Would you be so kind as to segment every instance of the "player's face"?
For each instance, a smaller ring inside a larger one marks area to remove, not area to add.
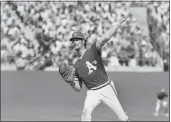
[[[75,50],[82,48],[83,44],[83,41],[80,39],[75,39],[72,41],[74,49],[77,49]]]

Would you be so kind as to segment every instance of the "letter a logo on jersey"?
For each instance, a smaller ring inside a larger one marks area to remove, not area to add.
[[[89,70],[89,74],[93,72],[93,68],[95,71],[97,68],[97,67],[93,65],[88,61],[86,61],[85,65],[86,63],[86,68],[87,66]]]

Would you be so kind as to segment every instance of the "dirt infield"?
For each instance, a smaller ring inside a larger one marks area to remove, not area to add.
[[[18,120],[27,121],[49,121],[80,120],[81,112],[83,107],[84,101],[86,95],[86,91],[85,86],[81,92],[75,92],[68,84],[63,81],[57,72],[40,72],[36,71],[32,72],[26,71],[28,72],[3,71],[5,72],[1,72],[1,120],[6,121],[13,121],[11,120],[20,121]],[[169,91],[169,73],[133,73],[107,72],[112,80],[115,81],[115,85],[118,92],[120,101],[124,109],[129,116],[131,120],[138,120],[142,121],[146,120],[161,121],[167,121],[170,119],[162,116],[157,117],[151,116],[155,109],[156,92],[160,90],[161,88],[165,88],[168,93]],[[101,104],[98,108],[96,108],[92,116],[92,120],[118,120],[115,114],[105,105]]]

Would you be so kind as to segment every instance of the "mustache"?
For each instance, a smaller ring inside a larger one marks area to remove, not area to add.
[[[72,43],[72,46],[70,47],[75,48],[77,44],[76,43]]]

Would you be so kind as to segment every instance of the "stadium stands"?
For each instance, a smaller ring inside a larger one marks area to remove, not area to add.
[[[47,52],[52,52],[46,57],[49,57],[55,54],[56,56],[53,66],[57,67],[56,61],[63,60],[68,60],[69,63],[73,64],[75,60],[75,55],[70,45],[69,39],[73,31],[79,30],[85,34],[88,41],[88,45],[101,38],[102,35],[114,24],[118,21],[121,14],[125,12],[129,12],[129,7],[133,6],[140,7],[147,7],[149,31],[150,38],[143,35],[143,33],[137,23],[137,19],[133,16],[129,19],[127,23],[120,28],[115,38],[112,38],[110,42],[104,47],[102,55],[106,66],[127,66],[131,67],[142,66],[162,66],[164,60],[168,61],[169,57],[169,2],[98,2],[82,2],[77,2],[2,2],[1,7],[1,64],[8,64],[15,65],[18,67],[25,67],[27,61]],[[151,43],[151,41],[158,45],[158,47]],[[42,62],[45,58],[38,61]]]

